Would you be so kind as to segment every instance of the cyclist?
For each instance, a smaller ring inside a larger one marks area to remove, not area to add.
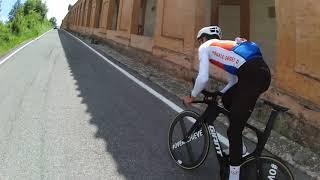
[[[209,79],[209,64],[212,63],[227,72],[228,76],[228,83],[219,93],[222,97],[222,102],[225,108],[229,110],[230,112],[229,118],[230,124],[227,132],[230,146],[229,148],[230,162],[229,180],[238,180],[240,175],[240,162],[242,155],[242,132],[246,123],[252,112],[259,96],[269,88],[271,77],[269,69],[263,59],[261,51],[256,43],[241,38],[237,38],[233,41],[229,40],[221,40],[222,36],[221,29],[217,26],[203,27],[198,33],[197,38],[200,44],[198,51],[199,55],[199,72],[193,89],[190,96],[183,97],[185,104],[190,104],[194,99],[206,86]]]

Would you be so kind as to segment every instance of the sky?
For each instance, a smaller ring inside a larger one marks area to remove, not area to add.
[[[68,11],[68,5],[71,4],[71,5],[75,4],[77,0],[41,0],[47,3],[48,9],[48,13],[47,15],[49,20],[52,17],[56,17],[57,19],[57,24],[60,25],[63,18],[64,18]],[[0,13],[0,21],[5,21],[8,19],[8,15],[14,4],[15,4],[16,0],[2,0],[1,8],[2,10]],[[22,4],[23,3],[27,0],[21,0]]]

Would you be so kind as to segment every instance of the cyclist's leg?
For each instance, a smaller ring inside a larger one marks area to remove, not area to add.
[[[209,118],[206,118],[206,123],[209,124],[213,124],[213,123],[216,119],[219,114],[219,110],[218,110],[217,106],[212,106],[212,105],[210,106],[209,104],[208,108]]]
[[[230,110],[230,107],[232,103],[232,99],[233,95],[235,92],[237,88],[238,84],[238,83],[234,85],[224,93],[222,97],[222,101],[224,106],[227,110]]]
[[[257,100],[261,93],[269,87],[270,81],[266,81],[270,77],[270,73],[260,68],[260,67],[264,66],[264,62],[259,60],[256,61],[248,63],[238,74],[238,81],[237,86],[232,96],[232,101],[230,109],[230,116],[229,114],[230,125],[228,131],[228,135],[230,147],[230,167],[238,167],[235,171],[239,172],[239,168],[242,152],[242,132],[247,121],[251,114],[253,110]]]
[[[258,97],[258,95],[251,95],[245,94],[239,95],[239,93],[235,93],[233,97],[234,97],[230,110],[230,114],[229,117],[230,124],[227,132],[229,140],[230,148],[229,146],[230,158],[230,164],[234,166],[237,166],[241,164],[240,160],[242,156],[242,132],[245,126],[245,125],[251,114],[255,104]],[[238,92],[241,92],[242,88],[241,89],[240,87]]]
[[[233,96],[232,103],[230,109],[230,113],[229,118],[230,124],[227,132],[228,134],[229,143],[230,147],[229,146],[230,164],[230,172],[229,179],[233,179],[238,180],[240,175],[240,168],[242,153],[242,132],[244,128],[247,121],[251,114],[257,99],[259,95],[247,89],[248,84],[244,83],[242,84],[239,80],[238,86]]]

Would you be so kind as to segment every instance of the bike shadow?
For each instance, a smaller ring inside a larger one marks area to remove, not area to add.
[[[105,140],[105,152],[111,154],[117,165],[117,172],[127,179],[219,179],[219,169],[213,152],[211,151],[206,161],[202,166],[195,170],[189,171],[183,170],[174,163],[169,154],[167,144],[168,129],[171,121],[177,114],[172,109],[122,74],[101,58],[66,33],[60,30],[59,35],[72,75],[76,81],[78,87],[79,95],[82,99],[82,103],[86,105],[91,118],[89,123],[97,127],[96,138]]]

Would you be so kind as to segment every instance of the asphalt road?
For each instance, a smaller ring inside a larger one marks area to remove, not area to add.
[[[218,169],[212,152],[201,167],[192,171],[185,171],[176,166],[170,157],[167,148],[167,133],[170,122],[177,113],[164,103],[129,79],[105,61],[69,35],[62,31],[53,30],[40,39],[36,41],[17,53],[5,63],[0,66],[0,159],[0,179],[107,179],[218,179]],[[159,89],[156,85],[146,82],[153,87]],[[305,177],[297,171],[298,177]],[[147,81],[140,77],[141,81]]]

